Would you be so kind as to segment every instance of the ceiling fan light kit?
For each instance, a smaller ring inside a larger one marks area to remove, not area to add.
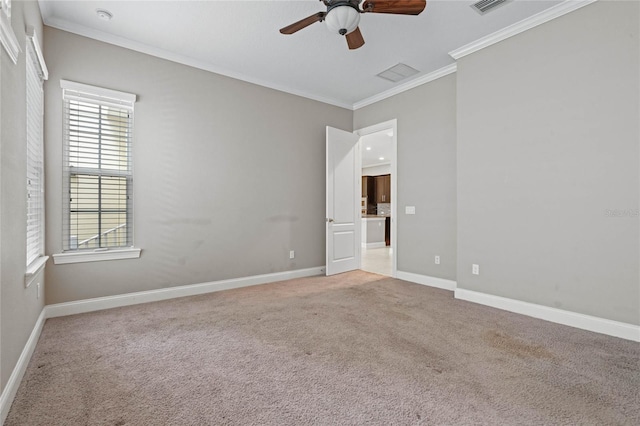
[[[345,1],[343,2],[339,2],[329,7],[325,20],[328,29],[333,33],[344,35],[351,33],[357,28],[360,20],[360,12],[356,4],[355,6],[351,3]]]
[[[378,13],[412,15],[419,15],[426,6],[426,0],[365,0],[360,8],[361,0],[319,0],[326,5],[327,11],[317,13],[280,29],[281,34],[292,34],[316,22],[326,21],[327,28],[332,32],[345,36],[349,49],[356,49],[364,45],[364,39],[358,27],[361,13]]]

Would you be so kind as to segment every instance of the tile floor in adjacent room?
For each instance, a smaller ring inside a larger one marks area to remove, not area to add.
[[[384,247],[382,248],[376,248],[370,249],[362,248],[361,255],[362,256],[361,269],[365,271],[388,276],[391,276],[392,266],[392,247]]]

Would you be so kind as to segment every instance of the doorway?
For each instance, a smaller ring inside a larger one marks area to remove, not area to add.
[[[361,218],[361,250],[360,269],[366,271],[388,276],[396,277],[397,265],[397,175],[397,119],[353,131],[360,137],[360,145],[362,185],[361,196],[357,201],[360,206]]]

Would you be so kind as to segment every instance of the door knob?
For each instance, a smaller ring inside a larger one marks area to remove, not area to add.
[[[334,219],[330,218],[327,218],[326,221],[327,222],[332,223],[330,222],[334,222]]]

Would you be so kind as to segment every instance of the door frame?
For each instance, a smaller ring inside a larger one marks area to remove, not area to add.
[[[393,134],[391,140],[392,145],[391,150],[391,228],[392,267],[391,274],[393,278],[397,278],[397,221],[398,217],[397,210],[397,199],[398,195],[397,186],[397,119],[393,119],[370,126],[358,129],[353,132],[360,137],[379,132],[392,130]],[[360,206],[360,198],[355,201]],[[359,140],[358,145],[361,145]]]

